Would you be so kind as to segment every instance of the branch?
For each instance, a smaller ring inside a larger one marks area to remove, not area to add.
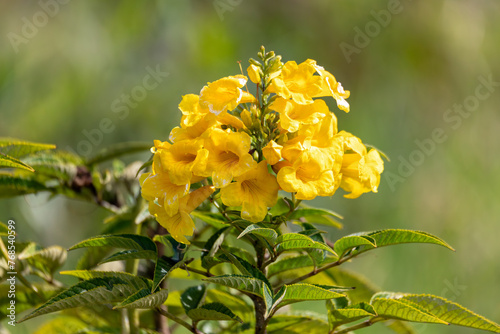
[[[174,315],[167,311],[159,307],[157,307],[156,310],[161,314],[169,319],[173,320],[174,321],[187,329],[192,333],[198,334],[202,334],[203,333],[196,329],[188,323]]]

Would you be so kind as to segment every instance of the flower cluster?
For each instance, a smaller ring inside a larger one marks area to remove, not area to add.
[[[377,150],[368,148],[354,135],[337,129],[337,119],[321,97],[333,97],[341,110],[349,113],[349,105],[346,100],[350,95],[331,74],[311,59],[298,64],[292,60],[282,64],[281,57],[262,49],[259,53],[260,61],[250,59],[250,65],[247,70],[248,76],[240,75],[226,77],[207,84],[198,95],[192,94],[184,95],[179,105],[182,116],[180,125],[171,131],[168,142],[155,141],[152,172],[141,176],[142,196],[149,201],[149,210],[178,242],[189,243],[185,236],[193,235],[194,224],[189,214],[207,198],[217,195],[223,205],[237,208],[242,218],[254,222],[265,221],[269,208],[276,204],[279,189],[290,192],[299,200],[310,200],[318,196],[332,196],[340,186],[349,193],[346,197],[355,198],[366,192],[376,192],[384,164]],[[247,86],[248,77],[257,87],[255,96],[249,93]]]

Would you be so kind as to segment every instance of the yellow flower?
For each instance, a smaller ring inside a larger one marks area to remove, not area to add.
[[[296,192],[296,199],[310,200],[313,199],[317,196],[332,196],[340,184],[340,177],[335,177],[335,176],[332,170],[323,170],[321,161],[316,160],[311,156],[307,154],[303,154],[294,162],[292,166],[284,166],[278,171],[277,180],[282,189],[288,192]]]
[[[345,91],[340,82],[337,81],[333,75],[322,67],[318,66],[314,60],[309,59],[305,61],[314,66],[317,72],[320,76],[322,80],[321,87],[321,92],[312,97],[317,97],[332,96],[336,100],[338,108],[348,113],[350,109],[349,103],[345,100],[350,96],[350,91]]]
[[[343,136],[345,149],[349,151],[344,154],[341,171],[342,175],[341,187],[346,191],[350,193],[343,196],[347,198],[356,198],[367,192],[377,192],[380,181],[380,175],[383,171],[384,167],[383,161],[380,156],[377,150],[372,149],[368,152],[366,148],[358,138],[349,133],[342,131],[339,135]]]
[[[159,154],[157,152],[153,159],[153,173],[146,173],[142,174],[140,180],[142,197],[151,202],[159,202],[163,207],[167,214],[172,215],[178,211],[179,205],[179,199],[189,192],[190,184],[177,185],[171,182],[168,172],[164,171],[162,167]]]
[[[262,69],[259,67],[251,63],[247,69],[247,71],[248,75],[251,81],[256,84],[260,84],[261,82],[261,77]]]
[[[280,97],[275,100],[269,107],[272,110],[277,111],[280,115],[280,122],[281,128],[290,132],[297,132],[302,125],[316,124],[330,112],[325,102],[321,99],[315,100],[309,104],[299,104],[291,100],[287,100]]]
[[[160,151],[160,157],[163,168],[168,171],[172,182],[178,185],[182,185],[191,182],[193,175],[204,176],[209,152],[203,148],[203,140],[198,139],[196,140],[184,140],[175,143],[168,148]]]
[[[241,103],[253,102],[255,99],[250,93],[246,92],[241,89],[247,83],[247,78],[242,75],[238,75],[234,76],[229,76],[210,83],[201,90],[200,97],[200,105],[209,109],[211,113],[218,115],[225,111],[234,109]]]
[[[169,140],[174,143],[186,140],[194,140],[200,138],[207,138],[212,130],[217,124],[215,115],[210,113],[200,120],[194,124],[190,126],[186,126],[176,127],[172,129],[169,136]]]
[[[210,138],[206,144],[206,148],[210,151],[207,170],[211,172],[213,185],[219,189],[229,184],[234,178],[243,174],[253,168],[257,163],[249,153],[251,145],[251,139],[249,135],[243,132],[233,132],[216,129],[212,131]]]
[[[267,162],[271,165],[273,165],[277,163],[281,160],[282,156],[281,155],[281,151],[283,147],[275,142],[276,141],[270,141],[262,150],[263,155]]]
[[[272,80],[270,86],[266,89],[266,93],[274,93],[286,99],[293,99],[296,103],[303,104],[308,104],[313,102],[312,98],[321,92],[322,79],[318,76],[313,76],[317,69],[308,62],[304,62],[298,65],[295,61],[288,61],[282,66],[281,74]]]
[[[165,227],[175,240],[181,243],[188,244],[190,243],[185,236],[192,236],[195,226],[190,214],[193,211],[206,199],[214,192],[215,188],[211,186],[205,186],[194,191],[180,199],[179,204],[178,211],[172,215],[168,214],[161,205],[151,202],[149,204],[149,211],[163,227]]]
[[[242,218],[253,222],[260,222],[267,216],[267,208],[275,205],[277,201],[279,186],[274,176],[269,173],[266,161],[261,161],[256,167],[236,178],[234,182],[221,189],[221,198],[223,203],[228,206],[242,206],[241,215]]]
[[[181,101],[179,105],[179,109],[180,109],[183,115],[181,119],[181,126],[185,127],[189,127],[194,125],[203,119],[206,115],[210,113],[209,109],[202,107],[199,103],[199,96],[194,94],[188,94],[183,96]]]

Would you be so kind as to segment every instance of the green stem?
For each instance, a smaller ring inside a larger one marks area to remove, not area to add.
[[[127,310],[128,309],[122,309],[121,312],[121,334],[129,334],[131,333],[130,328],[129,314]]]

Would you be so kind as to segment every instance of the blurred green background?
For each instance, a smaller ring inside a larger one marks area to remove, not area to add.
[[[492,0],[473,1],[451,0],[419,1],[370,0],[353,2],[348,0],[270,1],[230,0],[202,1],[41,1],[0,1],[0,135],[56,144],[61,148],[89,155],[110,144],[123,141],[167,139],[170,130],[181,119],[177,106],[183,94],[198,92],[207,81],[239,73],[237,61],[255,57],[261,45],[282,55],[284,60],[302,61],[310,57],[333,73],[350,93],[351,112],[347,115],[337,109],[332,99],[328,102],[339,118],[339,128],[352,132],[387,153],[391,159],[382,178],[378,194],[367,194],[356,200],[344,199],[340,191],[334,197],[318,200],[312,204],[330,208],[344,215],[345,230],[330,232],[330,240],[356,231],[386,228],[403,228],[424,230],[442,237],[456,249],[455,253],[436,246],[408,245],[374,251],[346,266],[369,276],[384,290],[437,294],[459,303],[493,320],[500,321],[500,247],[499,238],[500,196],[500,44],[500,2]],[[57,244],[67,247],[97,232],[103,212],[83,203],[38,195],[0,201],[0,221],[14,218],[20,231],[19,238],[37,240],[44,246]],[[478,331],[458,327],[416,326],[419,333],[474,333]],[[141,90],[145,76],[152,71],[159,71],[156,88]],[[92,144],[85,134],[95,134],[103,119],[109,119]],[[13,333],[30,333],[29,323],[15,328]],[[366,332],[389,333],[383,326],[376,326]],[[122,94],[137,96],[126,104]],[[462,115],[457,111],[464,104]]]

